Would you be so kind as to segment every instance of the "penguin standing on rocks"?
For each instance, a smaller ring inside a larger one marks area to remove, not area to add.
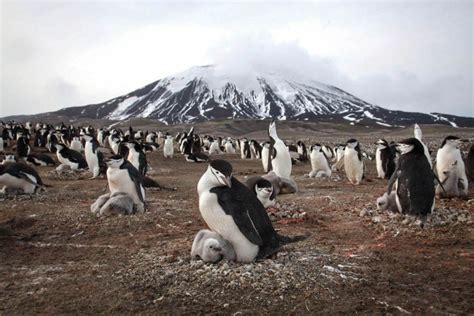
[[[348,179],[352,184],[358,185],[362,180],[364,176],[364,164],[360,147],[359,142],[355,139],[349,139],[346,144],[344,152],[344,156],[343,160],[345,172]]]
[[[278,234],[274,229],[269,217],[262,204],[257,198],[247,187],[232,176],[232,165],[225,160],[213,160],[209,165],[207,169],[198,182],[199,205],[200,213],[210,229],[219,234],[233,245],[236,255],[236,262],[251,262],[256,259],[265,258],[277,252],[281,246],[287,243],[303,240],[305,236],[286,237]]]
[[[265,209],[272,206],[276,205],[276,190],[274,190],[273,184],[268,180],[260,176],[254,176],[256,177],[251,177],[245,180],[245,184],[250,190],[250,191],[254,192],[260,202],[261,202]]]
[[[458,184],[452,184],[454,185],[459,186],[459,195],[467,196],[468,192],[468,182],[465,170],[464,162],[459,148],[464,141],[467,141],[455,136],[447,136],[438,150],[436,157],[436,169],[439,180],[443,183],[446,181],[448,176],[457,177],[458,179]],[[437,187],[437,193],[441,195],[441,190]],[[453,189],[449,189],[450,193],[454,191]],[[449,183],[453,183],[451,180]]]
[[[167,133],[166,134],[166,138],[164,141],[163,150],[163,154],[165,158],[173,158],[174,153],[173,138],[172,136]]]
[[[229,154],[235,154],[236,152],[236,150],[233,144],[231,139],[229,138],[228,138],[225,143],[224,148],[226,153]]]
[[[105,160],[108,167],[107,172],[107,177],[109,189],[111,194],[118,192],[122,192],[128,194],[133,200],[136,206],[137,212],[145,212],[145,190],[143,184],[143,178],[140,172],[128,161],[120,155],[113,155],[113,156]]]
[[[36,154],[29,154],[26,158],[27,163],[29,163],[36,166],[55,166],[57,165],[55,161],[49,156],[45,154],[38,153]]]
[[[299,155],[299,160],[303,162],[308,160],[308,155],[307,148],[304,142],[302,141],[298,141],[297,144],[297,152]]]
[[[262,159],[261,157],[264,172],[269,172],[270,153],[270,149],[271,145],[270,142],[266,142],[262,143]]]
[[[417,138],[411,138],[398,142],[397,146],[397,151],[401,154],[398,160],[396,168],[392,176],[389,181],[388,186],[387,195],[390,196],[393,187],[395,187],[396,195],[396,204],[399,212],[412,215],[418,215],[424,218],[433,211],[435,204],[435,189],[434,185],[435,177],[427,160],[424,151],[422,143]]]
[[[16,155],[18,159],[26,159],[28,155],[29,155],[31,151],[31,147],[29,144],[29,140],[26,135],[25,137],[23,134],[19,134],[19,136],[17,140],[16,149]]]
[[[14,190],[18,189],[22,190],[25,194],[32,194],[36,193],[39,188],[45,186],[41,178],[35,169],[23,163],[11,162],[9,163],[0,165],[0,185],[4,186],[3,191],[10,189]]]
[[[309,174],[309,178],[316,178],[325,177],[330,178],[332,173],[329,164],[328,158],[322,148],[320,144],[316,144],[310,147],[311,152],[310,157],[312,170]]]
[[[270,152],[269,158],[270,162],[268,166],[269,170],[273,170],[277,176],[284,178],[290,179],[292,170],[292,163],[290,153],[288,148],[282,140],[278,136],[276,130],[276,125],[273,120],[270,124],[269,128],[270,148],[269,152]]]
[[[147,162],[146,155],[143,151],[140,144],[139,143],[135,141],[132,141],[125,144],[128,148],[128,154],[127,159],[143,176],[146,174],[147,170]]]
[[[376,154],[376,164],[377,174],[379,178],[384,179],[389,179],[393,173],[395,169],[395,154],[392,149],[392,148],[385,139],[379,139],[375,144],[377,145]]]
[[[84,135],[85,143],[84,151],[87,164],[90,172],[93,174],[92,179],[96,178],[101,174],[105,174],[107,168],[104,162],[104,158],[103,154],[99,149],[99,144],[98,140],[90,135]]]
[[[57,157],[60,163],[63,164],[70,166],[72,170],[76,170],[83,169],[87,168],[87,163],[84,157],[78,152],[70,149],[65,146],[66,145],[60,144],[55,144],[56,151]]]
[[[252,155],[249,141],[245,138],[244,138],[240,140],[241,146],[241,159],[251,159],[252,157]]]

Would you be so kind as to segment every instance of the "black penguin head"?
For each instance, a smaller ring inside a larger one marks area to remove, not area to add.
[[[350,139],[346,142],[346,146],[353,149],[357,148],[359,145],[358,141],[355,139]]]
[[[114,155],[110,157],[103,160],[110,168],[120,168],[120,167],[124,162],[124,158],[120,155]]]
[[[461,139],[458,137],[450,135],[451,136],[447,136],[443,141],[441,147],[442,148],[446,145],[451,146],[449,147],[459,148],[463,143],[467,141],[468,140]]]
[[[258,196],[263,194],[264,195],[271,195],[271,194],[273,191],[273,186],[271,182],[267,180],[262,178],[263,179],[258,180],[255,185],[255,191],[257,195]]]
[[[317,143],[311,146],[311,151],[313,151],[317,152],[321,151],[321,144]]]
[[[378,149],[384,149],[388,147],[388,142],[384,139],[380,139],[374,144],[376,144]]]
[[[228,162],[224,160],[212,160],[208,168],[208,170],[212,175],[216,181],[215,185],[218,186],[226,186],[231,187],[231,181],[233,169],[231,164]]]
[[[424,148],[422,144],[418,139],[414,138],[408,138],[397,143],[396,148],[399,153],[403,155],[410,153],[416,154],[420,154],[424,155]]]

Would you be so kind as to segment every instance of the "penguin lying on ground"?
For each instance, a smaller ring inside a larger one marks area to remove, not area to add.
[[[259,176],[254,176],[256,177],[251,177],[245,180],[244,184],[250,189],[250,191],[254,192],[257,197],[264,207],[265,209],[272,206],[276,205],[276,196],[274,188],[271,182],[264,178]]]
[[[0,165],[0,185],[5,187],[3,189],[11,190],[20,189],[26,194],[33,194],[37,192],[41,188],[45,186],[41,178],[35,169],[23,163],[11,162],[4,164]]]
[[[78,152],[74,150],[68,149],[65,145],[61,144],[56,144],[53,146],[57,149],[56,150],[57,157],[60,163],[70,166],[72,170],[76,170],[83,169],[87,168],[87,163],[84,157]]]
[[[91,206],[91,211],[98,216],[123,215],[128,215],[134,213],[134,203],[132,198],[127,194],[123,192],[116,192],[111,194],[109,193],[103,195],[98,198]]]
[[[383,211],[387,210],[391,212],[398,212],[398,208],[396,202],[396,192],[393,191],[389,196],[386,191],[382,196],[377,199],[377,208],[379,211]]]
[[[193,243],[191,253],[191,258],[194,260],[199,258],[206,262],[215,263],[224,259],[228,261],[233,261],[237,258],[234,250],[232,246],[228,241],[224,239],[218,234],[212,231],[208,230],[200,230],[195,237]]]
[[[199,205],[200,213],[210,229],[219,234],[231,243],[236,253],[236,261],[241,262],[251,262],[257,259],[265,258],[275,253],[285,244],[302,240],[308,236],[300,236],[290,237],[279,235],[274,229],[269,217],[260,201],[247,187],[232,176],[232,167],[229,162],[222,160],[213,160],[209,165],[207,169],[198,182]]]
[[[57,164],[51,157],[45,154],[38,153],[36,154],[29,154],[26,158],[27,162],[36,166],[56,166]]]

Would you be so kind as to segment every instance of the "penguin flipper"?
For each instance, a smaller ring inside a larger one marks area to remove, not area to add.
[[[256,227],[258,224],[255,218],[252,218],[253,210],[243,203],[235,198],[233,194],[232,189],[227,187],[215,187],[209,191],[218,195],[218,202],[226,214],[231,215],[238,228],[249,241],[259,246],[263,246],[263,242],[258,232]],[[262,208],[263,207],[259,201]]]
[[[393,186],[400,175],[401,174],[401,170],[397,167],[393,173],[388,183],[387,190],[387,194],[390,195],[392,190]]]
[[[122,169],[127,169],[130,177],[134,183],[137,194],[141,202],[145,203],[144,197],[142,193],[142,190],[144,190],[143,183],[143,178],[139,171],[130,163],[128,162],[120,167]],[[128,164],[128,169],[127,167]]]

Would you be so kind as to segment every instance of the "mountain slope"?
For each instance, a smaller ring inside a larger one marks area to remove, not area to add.
[[[138,117],[152,118],[167,124],[200,121],[215,119],[231,119],[244,118],[255,119],[276,118],[282,120],[303,120],[312,121],[325,120],[346,121],[353,124],[392,126],[403,126],[417,122],[423,124],[435,123],[448,124],[455,126],[474,126],[474,119],[438,114],[411,113],[399,111],[391,111],[368,103],[338,88],[320,83],[310,79],[292,79],[278,74],[258,73],[230,76],[212,65],[211,66],[194,67],[182,73],[159,80],[125,95],[114,98],[103,103],[77,107],[66,108],[53,113],[59,115],[80,118],[92,118],[122,120]]]

